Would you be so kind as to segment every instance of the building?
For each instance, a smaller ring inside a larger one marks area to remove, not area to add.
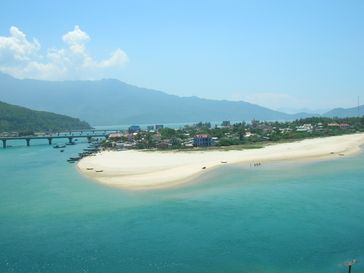
[[[228,120],[224,121],[221,123],[222,128],[223,127],[230,127],[231,125],[230,121],[226,121]]]
[[[274,128],[270,125],[266,124],[258,124],[257,126],[256,124],[256,129],[259,129],[263,131],[264,132],[271,132],[273,129]]]
[[[171,142],[170,144],[168,140],[165,140],[163,141],[159,143],[158,143],[157,147],[161,149],[167,149],[172,147],[172,146]]]
[[[338,127],[341,126],[337,123],[328,123],[327,126],[330,127]]]
[[[288,133],[292,131],[292,129],[287,127],[288,128],[279,128],[279,131],[283,134],[284,134]]]
[[[310,124],[305,124],[301,126],[297,126],[296,129],[297,132],[312,132],[313,130],[313,126]]]
[[[153,134],[151,137],[151,141],[154,142],[158,143],[161,142],[161,136],[158,132],[157,134]]]
[[[342,123],[343,124],[334,123],[330,123],[326,126],[331,127],[336,127],[344,129],[350,128],[351,126],[350,124]]]
[[[213,141],[211,137],[209,135],[205,134],[201,134],[194,136],[193,141],[193,146],[196,147],[206,147],[211,146],[213,145]]]
[[[133,126],[130,126],[128,130],[130,134],[131,133],[135,133],[140,131],[141,130],[140,126],[136,125],[131,125]]]
[[[215,145],[219,143],[219,138],[217,137],[212,137],[212,141],[213,145]]]
[[[349,128],[352,126],[350,124],[342,123],[344,124],[339,124],[340,128],[347,129],[345,128]]]
[[[164,125],[158,124],[156,126],[155,124],[155,129],[158,130],[165,128],[164,127]]]
[[[112,133],[108,135],[108,139],[120,139],[122,136],[122,134],[120,133]]]

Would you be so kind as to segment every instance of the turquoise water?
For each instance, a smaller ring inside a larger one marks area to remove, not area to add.
[[[275,164],[258,168],[241,168],[225,166],[209,174],[196,183],[180,188],[147,192],[129,192],[102,186],[79,175],[74,165],[65,162],[68,157],[74,155],[87,144],[68,146],[64,153],[40,143],[27,148],[21,141],[18,145],[0,152],[0,272],[129,272],[278,272],[282,273],[295,272],[346,272],[343,262],[356,257],[360,262],[353,267],[353,272],[364,272],[364,155],[327,162],[304,164]]]

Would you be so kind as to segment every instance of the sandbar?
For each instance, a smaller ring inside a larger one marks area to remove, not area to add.
[[[150,151],[136,150],[114,151],[104,151],[94,156],[86,157],[79,161],[77,165],[81,173],[92,179],[106,185],[124,188],[129,190],[148,189],[170,187],[183,184],[189,182],[194,178],[202,175],[212,169],[219,167],[223,167],[230,164],[241,164],[246,166],[250,166],[258,163],[265,164],[275,161],[323,160],[340,158],[344,156],[350,156],[359,153],[361,149],[360,146],[364,144],[364,132],[355,134],[327,137],[308,139],[288,143],[284,143],[269,145],[259,149],[235,150],[224,151],[218,150],[178,151]]]

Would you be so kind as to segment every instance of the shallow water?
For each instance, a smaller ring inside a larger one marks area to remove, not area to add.
[[[354,257],[360,261],[353,268],[353,273],[364,271],[364,167],[364,155],[330,161],[305,164],[297,163],[264,165],[258,168],[247,168],[224,166],[207,174],[196,182],[182,187],[165,190],[130,192],[103,186],[88,180],[77,172],[75,166],[66,162],[67,158],[77,153],[88,144],[68,145],[64,153],[47,145],[34,142],[31,147],[24,147],[21,141],[18,146],[0,151],[0,272],[214,272],[346,272],[343,262]]]

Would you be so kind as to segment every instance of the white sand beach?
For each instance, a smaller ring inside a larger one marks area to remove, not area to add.
[[[223,167],[230,164],[241,164],[245,166],[249,166],[259,162],[265,164],[275,161],[311,160],[336,159],[345,156],[353,155],[360,152],[360,146],[364,144],[364,133],[347,135],[321,138],[309,139],[295,142],[271,145],[258,149],[237,150],[223,151],[214,150],[200,151],[142,151],[138,150],[116,151],[105,151],[100,153],[95,156],[83,158],[78,164],[78,168],[83,174],[104,184],[132,190],[165,187],[169,187],[188,182],[197,176],[202,175],[212,169],[218,167]]]

